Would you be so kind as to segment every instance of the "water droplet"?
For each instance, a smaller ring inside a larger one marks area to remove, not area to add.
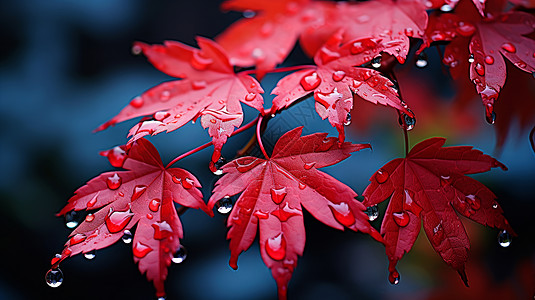
[[[333,80],[337,82],[338,82],[344,79],[346,75],[346,73],[345,72],[340,70],[341,71],[335,71],[332,76]]]
[[[492,207],[493,209],[497,209],[498,207],[498,203],[497,205],[496,203],[492,205]]]
[[[404,31],[406,36],[411,37],[415,36],[414,35],[414,30],[411,28],[406,28]]]
[[[379,213],[378,206],[376,205],[368,207],[367,208],[365,212],[368,215],[369,221],[373,221],[377,219],[379,217]]]
[[[309,170],[317,163],[313,162],[308,162],[310,163],[305,163],[304,165],[304,169],[307,170]]]
[[[413,200],[414,196],[414,192],[407,190],[405,190],[405,199],[403,203],[403,210],[409,211],[416,215],[417,216],[419,216],[422,210],[422,208]]]
[[[131,200],[132,201],[136,200],[137,199],[146,191],[147,187],[148,186],[142,185],[139,185],[135,186]]]
[[[149,213],[147,213],[146,216],[146,218],[150,220],[153,219],[153,215]]]
[[[379,68],[381,65],[381,56],[377,56],[373,58],[371,62],[371,66],[374,68]]]
[[[353,43],[352,47],[350,49],[350,53],[354,55],[359,54],[365,51],[366,50],[376,47],[376,43],[373,40],[369,39],[363,39]]]
[[[255,158],[245,157],[247,158],[244,158],[236,160],[236,168],[239,172],[243,173],[248,171],[250,170],[258,164],[255,163],[259,160]]]
[[[473,63],[475,59],[474,60],[474,55],[472,54],[471,53],[468,59],[468,62],[471,63]]]
[[[498,238],[498,242],[501,247],[509,247],[512,241],[512,237],[509,232],[505,231],[507,230],[503,230],[499,233]]]
[[[193,67],[194,68],[200,71],[206,70],[207,69],[209,65],[213,63],[213,60],[209,58],[206,58],[202,56],[200,51],[193,51],[192,57],[191,58],[190,63]]]
[[[473,24],[460,21],[456,30],[461,36],[468,37],[470,37],[476,30],[475,26]]]
[[[133,249],[133,253],[135,257],[139,258],[143,258],[144,257],[150,252],[153,250],[152,248],[140,242],[137,242]]]
[[[130,106],[134,107],[135,108],[140,108],[144,105],[144,101],[141,96],[138,96],[134,98],[130,101]]]
[[[165,221],[161,221],[163,222],[158,222],[151,224],[154,230],[154,236],[153,234],[154,239],[159,240],[165,239],[166,238],[172,235],[173,231],[170,225]]]
[[[64,218],[65,220],[65,226],[70,229],[72,229],[78,226],[80,217],[79,213],[73,210],[65,214]]]
[[[312,72],[312,73],[303,77],[300,82],[301,85],[305,91],[310,91],[316,89],[321,83],[321,79],[316,72]]]
[[[80,243],[86,240],[86,235],[81,233],[77,233],[79,234],[76,234],[69,239],[69,245],[72,246]]]
[[[261,210],[257,210],[252,214],[259,219],[267,219],[269,218],[269,214],[265,212],[264,212]]]
[[[427,66],[428,65],[428,61],[427,54],[425,52],[421,52],[417,57],[417,59],[415,65],[419,68],[423,68]]]
[[[336,220],[346,227],[349,227],[355,223],[355,218],[348,204],[344,202],[340,202],[339,204],[331,203],[329,203],[329,206]]]
[[[62,271],[58,268],[54,268],[56,269],[51,269],[47,272],[45,276],[45,280],[48,285],[53,288],[57,288],[58,287],[62,284],[64,277]]]
[[[51,265],[55,265],[56,264],[61,260],[62,256],[62,255],[57,253],[52,259],[51,261]]]
[[[90,208],[92,207],[96,204],[98,195],[100,194],[98,192],[91,200],[87,202],[86,206],[88,207],[86,208]]]
[[[165,90],[161,92],[160,96],[160,100],[166,102],[164,101],[168,101],[170,99],[171,93],[169,90]]]
[[[182,185],[185,189],[189,189],[193,187],[195,182],[191,178],[187,177],[186,178],[185,177],[183,181],[182,179]]]
[[[116,233],[122,231],[127,225],[130,221],[134,215],[130,210],[124,211],[114,211],[111,207],[110,210],[108,214],[105,219],[105,222],[108,229],[110,233]]]
[[[275,189],[277,188],[272,188],[270,189],[271,197],[274,203],[279,204],[283,201],[287,194],[286,187],[282,187],[284,188]]]
[[[142,52],[142,47],[138,45],[133,45],[131,49],[132,54],[135,55],[140,55]]]
[[[440,9],[443,12],[449,12],[453,10],[453,9],[450,5],[446,4],[445,4],[441,6]]]
[[[260,48],[255,48],[251,53],[252,58],[256,60],[257,63],[263,62],[265,58],[265,56],[264,51]]]
[[[344,122],[345,127],[346,126],[349,126],[351,123],[351,114],[348,112],[346,116],[346,118]]]
[[[304,190],[306,188],[306,184],[299,182],[299,189]]]
[[[117,146],[112,149],[103,152],[106,156],[110,162],[111,165],[118,168],[122,167],[124,162],[126,158],[126,153],[124,149],[119,146]]]
[[[218,213],[223,214],[227,214],[232,210],[233,206],[232,200],[229,196],[225,197],[216,202],[216,205]]]
[[[132,232],[131,234],[130,230],[124,230],[122,238],[122,241],[126,244],[128,244],[132,242]]]
[[[376,181],[380,184],[384,183],[388,180],[389,176],[389,174],[387,172],[380,169],[375,173],[375,177]]]
[[[487,55],[485,58],[485,63],[491,65],[494,63],[494,59],[493,56]]]
[[[390,283],[394,285],[396,285],[398,284],[400,280],[400,276],[397,270],[393,270],[395,271],[390,272],[388,278]]]
[[[403,227],[407,226],[410,220],[410,216],[405,212],[404,211],[397,213],[393,213],[393,218],[395,222],[398,226]]]
[[[93,214],[89,214],[85,217],[85,221],[88,222],[92,222],[94,220],[95,216]]]
[[[299,209],[290,207],[288,202],[285,202],[285,206],[283,208],[279,208],[270,213],[277,217],[281,222],[285,222],[290,218],[294,216],[301,216],[303,212]]]
[[[217,176],[219,176],[223,174],[223,172],[222,168],[227,162],[227,161],[224,157],[220,156],[218,160],[214,164],[213,174]]]
[[[501,48],[506,51],[510,53],[515,53],[516,51],[516,47],[512,44],[508,42],[507,42],[503,44],[502,44]]]
[[[89,260],[90,260],[94,259],[96,255],[96,251],[95,250],[91,250],[91,251],[84,253],[84,257]]]
[[[282,232],[280,233],[274,237],[268,239],[265,244],[265,249],[267,254],[274,260],[281,260],[285,257],[286,253],[286,242]]]
[[[157,198],[153,198],[149,203],[149,209],[154,212],[156,212],[158,211],[160,206],[161,200]]]
[[[477,74],[481,76],[484,76],[485,75],[485,71],[484,67],[480,63],[476,63],[475,67],[474,68]]]
[[[109,189],[114,190],[118,189],[121,185],[122,184],[122,180],[117,173],[114,173],[114,175],[107,178],[106,182]]]
[[[251,18],[255,17],[256,13],[252,10],[246,9],[248,10],[243,11],[243,17],[246,18]]]
[[[260,30],[260,34],[264,37],[267,37],[271,35],[273,32],[273,27],[274,27],[272,23],[270,22],[266,22],[261,26]]]
[[[398,120],[400,126],[405,127],[406,125],[406,129],[409,131],[413,129],[416,122],[416,119],[402,112]]]
[[[251,101],[255,99],[257,95],[256,93],[249,93],[245,96],[245,100],[247,101]]]
[[[173,256],[171,260],[172,260],[173,263],[177,263],[178,264],[183,262],[187,257],[187,250],[184,246],[180,245],[178,249]]]

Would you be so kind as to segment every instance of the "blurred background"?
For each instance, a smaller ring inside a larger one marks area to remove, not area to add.
[[[133,261],[130,246],[120,243],[98,251],[92,261],[78,255],[63,262],[61,268],[65,276],[62,286],[54,289],[47,286],[44,277],[54,253],[60,252],[70,232],[63,219],[55,216],[77,188],[93,177],[112,168],[97,152],[125,143],[128,129],[135,124],[135,119],[95,134],[92,130],[119,112],[134,96],[169,78],[152,67],[143,56],[131,55],[133,41],[160,43],[165,40],[176,40],[195,46],[195,35],[213,38],[242,15],[235,12],[222,13],[219,9],[220,1],[190,1],[106,0],[84,1],[62,0],[38,1],[0,1],[0,196],[2,208],[0,214],[2,268],[0,272],[0,299],[154,299],[154,288],[139,272]],[[457,87],[442,70],[437,52],[428,50],[429,65],[422,69],[414,67],[414,57],[397,70],[401,89],[417,116],[417,123],[410,136],[411,144],[432,136],[447,136],[449,145],[470,144],[488,154],[493,154],[509,168],[507,172],[496,170],[475,176],[495,192],[507,218],[519,235],[508,248],[499,247],[496,237],[499,231],[463,219],[472,245],[467,271],[471,287],[465,288],[455,271],[447,266],[433,250],[422,232],[412,251],[397,265],[401,275],[400,285],[393,286],[388,283],[387,260],[382,246],[363,234],[328,228],[306,213],[307,245],[289,286],[289,299],[532,299],[535,285],[534,212],[535,155],[529,146],[528,133],[535,123],[531,109],[531,123],[527,131],[511,118],[508,137],[498,150],[493,127],[485,123],[481,103],[477,98],[460,108],[454,101]],[[188,250],[188,258],[181,265],[171,265],[166,285],[169,299],[276,299],[276,284],[262,261],[256,244],[239,258],[239,271],[233,271],[228,265],[229,253],[224,216],[209,217],[201,212],[189,210],[181,218],[185,233],[183,243]],[[372,143],[373,151],[363,150],[340,164],[324,170],[362,194],[371,175],[386,162],[403,154],[403,136],[393,109],[380,108],[356,99],[353,120],[347,136],[348,141]],[[306,134],[323,131],[336,136],[336,131],[315,113],[313,103],[310,98],[270,120],[264,139],[269,148],[286,131],[302,125]],[[151,138],[165,162],[208,141],[208,135],[198,123]],[[210,148],[182,161],[178,166],[192,171],[203,184],[203,195],[208,196],[217,178],[206,167],[212,152]],[[252,131],[231,138],[222,151],[227,160],[250,138]],[[281,75],[268,75],[264,81],[266,107],[271,106],[269,92]],[[297,47],[288,58],[287,65],[311,63]],[[253,110],[245,108],[245,123],[257,116]],[[372,223],[378,229],[383,216]],[[382,214],[386,206],[384,202],[379,208]]]

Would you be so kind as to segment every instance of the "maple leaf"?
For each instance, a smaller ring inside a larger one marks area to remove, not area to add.
[[[96,129],[102,130],[119,122],[140,116],[153,115],[153,119],[140,122],[130,130],[130,143],[146,135],[154,135],[164,131],[174,131],[191,121],[201,117],[201,125],[208,130],[214,145],[214,153],[211,166],[219,159],[221,148],[233,131],[243,123],[243,113],[240,102],[244,103],[263,113],[263,90],[258,82],[251,76],[234,72],[228,58],[223,49],[214,42],[198,36],[197,40],[200,49],[193,48],[178,42],[167,41],[162,45],[149,45],[139,42],[134,44],[134,50],[144,53],[155,67],[166,74],[183,80],[165,82],[150,89],[134,99],[116,116]]]
[[[254,17],[241,19],[230,26],[215,39],[227,51],[233,64],[244,67],[255,66],[259,80],[270,70],[285,59],[292,49],[300,33],[312,22],[318,22],[320,12],[314,2],[307,0],[298,0],[294,1],[280,0],[265,1],[261,0],[231,0],[223,3],[222,8],[226,10],[249,11],[254,11]]]
[[[503,211],[495,200],[497,196],[480,182],[464,175],[485,172],[497,166],[507,171],[505,166],[495,159],[469,146],[442,147],[445,142],[445,138],[430,138],[415,145],[406,157],[392,160],[381,168],[370,178],[371,182],[364,192],[364,205],[373,206],[391,197],[380,229],[386,244],[386,252],[390,262],[389,268],[390,274],[389,279],[393,284],[399,280],[399,274],[395,268],[399,259],[411,249],[419,233],[422,221],[424,230],[432,246],[445,262],[458,271],[466,285],[468,284],[464,269],[470,245],[466,232],[456,212],[482,225],[499,228],[515,234],[508,222],[502,215]]]
[[[427,23],[427,15],[425,6],[420,1],[400,1],[380,0],[378,1],[356,2],[330,2],[324,1],[318,2],[323,11],[322,21],[308,26],[302,33],[300,37],[300,45],[309,55],[313,55],[332,35],[341,30],[343,34],[343,44],[356,39],[370,38],[380,40],[385,46],[384,51],[396,57],[403,64],[410,47],[409,37],[419,38],[423,36]]]
[[[481,95],[482,101],[486,110],[486,116],[489,123],[494,123],[494,103],[497,99],[498,95],[506,80],[506,69],[505,62],[502,56],[504,56],[518,68],[526,72],[531,73],[535,73],[535,41],[521,35],[529,34],[534,31],[535,25],[535,16],[522,12],[505,13],[493,19],[478,23],[476,32],[473,36],[469,46],[470,52],[474,56],[470,66],[470,79],[474,82],[477,92]]]
[[[340,34],[336,34],[318,51],[314,59],[317,66],[308,68],[292,73],[281,79],[271,93],[277,95],[273,100],[272,113],[287,107],[299,99],[313,93],[316,104],[316,110],[322,119],[328,118],[330,123],[339,131],[339,138],[342,142],[345,136],[344,125],[348,123],[351,117],[349,113],[353,106],[353,93],[357,94],[367,101],[393,107],[412,117],[415,116],[398,97],[397,91],[393,88],[394,84],[379,72],[370,68],[355,67],[369,62],[376,56],[385,50],[385,45],[374,39],[364,39],[353,41],[341,46],[340,42],[342,38]]]
[[[230,241],[231,258],[230,265],[236,270],[238,255],[249,248],[255,239],[257,227],[260,233],[259,243],[263,260],[271,270],[278,287],[279,298],[285,299],[288,282],[297,263],[298,256],[302,255],[305,244],[305,231],[303,221],[302,206],[317,219],[327,225],[337,229],[349,228],[355,231],[361,231],[369,234],[377,240],[381,241],[380,235],[370,225],[362,203],[354,199],[357,195],[354,191],[339,181],[317,169],[335,164],[349,157],[351,152],[371,147],[367,144],[340,143],[333,137],[327,138],[327,133],[318,133],[301,137],[302,126],[285,133],[275,145],[272,157],[266,160],[254,157],[241,157],[225,165],[222,170],[225,174],[217,181],[208,205],[212,209],[218,200],[243,192],[238,199],[226,223],[230,229],[227,236]]]
[[[198,180],[188,171],[177,168],[165,168],[155,147],[145,139],[140,139],[133,143],[127,153],[124,146],[100,153],[108,157],[113,166],[121,166],[128,171],[107,172],[99,175],[77,190],[66,206],[57,215],[63,215],[70,211],[88,210],[92,212],[85,219],[71,234],[60,257],[56,257],[51,263],[55,268],[61,261],[71,256],[107,247],[122,238],[124,230],[129,230],[137,224],[133,242],[133,255],[141,273],[146,273],[147,279],[153,282],[158,297],[165,296],[164,283],[167,276],[167,269],[170,264],[174,254],[181,247],[179,239],[183,237],[183,230],[174,203],[193,208],[199,208],[213,216],[203,201]]]

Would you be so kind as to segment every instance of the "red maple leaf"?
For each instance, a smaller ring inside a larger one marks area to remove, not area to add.
[[[200,37],[196,39],[201,49],[196,49],[174,41],[167,41],[162,45],[149,45],[137,42],[134,46],[134,50],[143,52],[157,69],[171,76],[184,79],[180,80],[165,82],[150,89],[134,99],[116,116],[101,126],[96,130],[101,130],[120,122],[139,116],[153,115],[153,120],[144,120],[130,130],[130,143],[146,135],[154,135],[164,131],[172,131],[181,127],[190,121],[195,120],[200,116],[202,126],[208,129],[208,133],[212,138],[214,146],[214,155],[211,160],[215,162],[219,159],[221,148],[233,131],[242,124],[243,114],[240,102],[244,103],[263,113],[263,90],[258,82],[252,77],[245,74],[235,73],[224,50],[213,41]]]
[[[427,15],[424,5],[418,1],[400,1],[381,0],[377,1],[357,2],[319,2],[323,10],[322,21],[307,27],[302,33],[300,39],[301,46],[309,55],[313,55],[332,35],[341,30],[343,34],[343,43],[358,39],[370,38],[381,40],[385,47],[384,51],[396,57],[402,64],[405,60],[410,46],[409,37],[419,38],[423,36],[427,23]]]
[[[91,180],[85,185],[78,189],[68,203],[57,215],[63,215],[70,211],[88,210],[92,212],[85,219],[70,235],[61,256],[51,261],[54,268],[63,260],[71,256],[107,247],[122,238],[124,230],[129,230],[137,224],[133,242],[134,261],[138,263],[140,272],[146,274],[148,280],[153,282],[158,297],[165,296],[164,283],[167,276],[167,270],[175,253],[181,247],[179,239],[183,237],[182,227],[174,203],[193,208],[199,208],[211,215],[213,214],[203,202],[199,181],[188,171],[177,168],[165,168],[155,147],[145,139],[138,139],[126,153],[123,146],[103,152],[114,166],[120,166],[129,171],[106,172]]]
[[[256,66],[258,78],[262,78],[266,72],[272,69],[278,64],[283,62],[292,49],[300,33],[312,22],[318,22],[321,17],[316,3],[309,0],[298,0],[294,1],[282,0],[273,0],[269,1],[259,0],[231,0],[223,3],[222,8],[226,10],[248,11],[256,13],[254,17],[241,19],[230,26],[215,39],[227,51],[233,64],[245,67]]]
[[[499,228],[515,234],[508,222],[502,215],[503,211],[495,200],[496,196],[485,186],[478,181],[464,175],[485,172],[494,167],[507,168],[495,159],[469,146],[442,147],[445,142],[445,138],[432,138],[421,142],[413,147],[406,158],[394,159],[378,170],[371,178],[371,182],[364,192],[364,205],[373,206],[392,196],[380,229],[386,244],[386,252],[390,262],[389,269],[390,273],[389,280],[395,284],[399,279],[399,274],[395,268],[399,259],[411,249],[419,233],[422,221],[424,230],[435,251],[440,254],[444,261],[458,271],[466,285],[467,283],[466,275],[464,270],[470,244],[462,223],[455,212],[483,225]]]
[[[278,286],[279,298],[285,300],[288,282],[297,263],[298,256],[303,254],[305,243],[305,231],[303,220],[302,207],[306,208],[313,216],[328,226],[342,230],[344,226],[356,231],[361,231],[369,234],[381,242],[381,237],[370,225],[363,204],[355,199],[357,195],[352,189],[330,176],[316,169],[335,164],[349,157],[351,152],[371,147],[367,144],[339,143],[335,137],[326,138],[327,133],[318,133],[301,137],[302,126],[288,132],[279,139],[274,148],[272,157],[266,160],[254,157],[241,157],[223,166],[224,175],[216,184],[208,204],[211,209],[219,199],[243,192],[238,199],[226,223],[230,229],[227,236],[230,240],[231,253],[230,264],[236,270],[238,255],[249,248],[255,239],[257,229],[259,226],[261,255],[266,265],[270,268]]]
[[[473,60],[470,67],[470,78],[474,83],[479,94],[481,95],[482,101],[485,106],[487,119],[490,123],[494,123],[494,103],[497,99],[499,92],[505,83],[506,77],[507,76],[505,63],[502,54],[518,68],[526,72],[531,73],[535,73],[535,41],[526,37],[522,36],[533,32],[535,27],[535,16],[522,12],[511,12],[505,13],[493,19],[485,20],[477,24],[477,31],[473,36],[469,46],[470,52],[473,56]]]
[[[313,92],[316,103],[316,110],[322,119],[328,118],[330,123],[339,131],[339,138],[342,142],[345,136],[344,126],[350,119],[349,113],[353,106],[353,93],[357,94],[367,101],[393,107],[413,117],[414,115],[398,97],[398,93],[393,87],[393,83],[376,70],[360,67],[355,67],[369,62],[376,56],[386,49],[383,43],[374,39],[365,39],[353,41],[341,46],[341,34],[336,34],[318,51],[314,59],[317,67],[306,68],[288,75],[280,80],[271,93],[277,95],[273,100],[272,113],[279,111]]]

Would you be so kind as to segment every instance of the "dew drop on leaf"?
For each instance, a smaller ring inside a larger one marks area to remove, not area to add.
[[[118,189],[121,185],[122,184],[122,180],[117,173],[114,173],[114,175],[107,178],[106,183],[109,189],[114,190]]]
[[[337,82],[338,82],[344,79],[346,75],[346,73],[345,72],[340,70],[341,71],[335,71],[332,76],[333,80]]]
[[[56,288],[58,287],[62,284],[64,277],[62,271],[58,268],[54,268],[56,269],[51,269],[47,272],[45,276],[45,280],[49,287]]]
[[[480,63],[476,63],[475,67],[474,68],[477,74],[481,76],[484,76],[485,75],[485,71],[484,67]]]
[[[185,177],[183,181],[182,179],[182,185],[185,189],[189,189],[193,187],[194,185],[194,181],[190,178],[186,177],[186,179]]]
[[[378,170],[375,175],[375,178],[378,183],[381,184],[387,181],[389,177],[389,174],[385,171],[382,170]]]
[[[89,260],[90,260],[94,259],[96,255],[96,251],[94,250],[84,253],[84,257]]]
[[[397,213],[393,213],[393,218],[395,222],[398,226],[403,227],[407,226],[410,220],[410,216],[405,212],[404,211]]]
[[[132,54],[134,55],[138,55],[142,53],[142,48],[138,45],[133,45],[131,49]]]
[[[79,225],[80,214],[77,212],[73,210],[65,214],[64,218],[65,220],[65,225],[67,228],[72,229]]]
[[[105,219],[105,223],[110,233],[116,233],[121,231],[125,228],[132,218],[134,214],[129,210],[125,211],[113,211],[110,207],[110,210],[108,214]]]
[[[339,204],[330,203],[329,206],[333,214],[333,215],[338,222],[347,227],[352,226],[355,222],[355,218],[348,204],[344,202],[340,202]]]
[[[406,125],[406,129],[409,131],[413,129],[416,122],[416,119],[402,112],[398,120],[400,126],[405,127]]]
[[[77,233],[79,234],[76,234],[69,239],[69,244],[70,246],[78,244],[86,240],[86,235],[81,233]]]
[[[178,249],[173,256],[171,260],[172,260],[172,262],[177,264],[181,263],[186,259],[187,255],[187,250],[184,246],[180,245]]]
[[[130,230],[124,230],[122,238],[122,241],[126,244],[128,244],[132,242],[132,232],[131,234]]]
[[[515,53],[516,51],[516,47],[512,44],[508,42],[507,42],[503,44],[502,44],[501,48],[506,51],[510,53]]]
[[[138,96],[134,98],[130,101],[129,105],[135,108],[141,108],[144,104],[144,100],[139,96]]]
[[[474,55],[472,54],[471,53],[468,59],[468,62],[471,63],[473,63],[475,59],[474,60]]]
[[[94,215],[90,213],[90,214],[87,215],[85,219],[86,222],[91,222],[93,221],[95,217]]]
[[[493,56],[487,55],[485,58],[485,63],[491,65],[494,63],[494,59]]]
[[[150,252],[153,250],[152,248],[140,242],[137,242],[133,249],[133,253],[135,257],[139,258],[143,258],[144,257]]]
[[[144,193],[147,188],[147,186],[143,185],[138,185],[134,187],[133,195],[132,196],[131,201],[133,201],[137,199]]]
[[[415,64],[418,68],[423,68],[427,66],[428,64],[428,60],[427,55],[425,52],[421,52],[417,57]]]
[[[310,91],[315,89],[320,85],[321,81],[321,79],[316,72],[312,72],[312,73],[303,77],[300,82],[301,85],[305,91]]]
[[[122,167],[126,157],[126,152],[119,146],[117,146],[112,149],[107,151],[107,155],[106,155],[112,166],[117,167]]]
[[[223,214],[227,214],[232,210],[233,206],[233,205],[232,201],[230,197],[227,196],[223,198],[216,202],[216,205],[218,213]]]
[[[347,126],[349,126],[351,123],[351,114],[348,112],[344,121],[344,125]]]
[[[267,254],[274,260],[281,260],[285,257],[286,253],[286,242],[282,232],[280,233],[274,237],[268,239],[265,244],[265,249]]]
[[[453,10],[453,9],[450,5],[446,4],[445,4],[441,6],[440,9],[443,12],[449,12]]]
[[[256,13],[252,10],[248,9],[244,11],[243,12],[243,17],[246,18],[251,18],[255,17]]]
[[[396,285],[398,284],[400,280],[400,276],[398,271],[397,270],[393,270],[395,271],[390,272],[388,278],[390,283],[394,285]]]
[[[379,213],[378,206],[376,205],[368,207],[367,208],[365,212],[368,215],[369,221],[373,221],[377,219],[379,217]]]
[[[512,241],[512,236],[505,230],[503,230],[499,233],[498,238],[498,242],[501,247],[509,247]]]
[[[374,57],[371,62],[371,66],[374,68],[379,68],[381,65],[381,56],[376,56],[378,57]]]
[[[157,198],[153,198],[149,203],[149,208],[152,212],[156,212],[158,211],[160,206],[161,200]]]
[[[98,192],[91,200],[87,202],[86,206],[88,207],[86,208],[89,208],[93,207],[96,203],[97,202]]]
[[[220,156],[218,160],[214,164],[215,170],[214,168],[213,174],[217,176],[219,176],[223,174],[223,172],[222,168],[227,162],[227,161],[224,157]]]
[[[305,163],[304,165],[304,169],[307,170],[309,170],[317,163],[313,162],[308,162],[310,163]]]
[[[275,189],[277,188],[271,188],[270,190],[271,198],[275,204],[279,204],[283,201],[287,194],[286,187],[282,187],[284,188]]]
[[[493,209],[497,209],[498,207],[498,203],[497,205],[496,203],[492,205],[492,207]]]

